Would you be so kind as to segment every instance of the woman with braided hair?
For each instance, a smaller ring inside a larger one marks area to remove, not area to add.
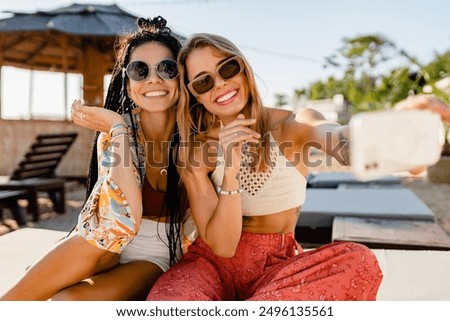
[[[179,41],[172,35],[163,18],[158,17],[151,20],[140,18],[137,22],[139,29],[136,33],[120,37],[116,49],[117,57],[106,99],[104,108],[85,106],[78,100],[72,104],[73,122],[96,131],[88,177],[87,198],[74,230],[33,266],[25,274],[1,299],[8,300],[126,300],[143,299],[157,278],[175,262],[181,252],[180,228],[185,210],[183,192],[175,162],[179,138],[175,120],[179,91],[176,59],[181,46]]]

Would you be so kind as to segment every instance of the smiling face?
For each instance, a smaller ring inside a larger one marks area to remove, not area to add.
[[[214,50],[210,47],[196,48],[190,53],[186,60],[186,68],[188,81],[190,82],[194,79],[206,73],[213,75],[214,79],[214,87],[209,91],[200,95],[193,93],[201,104],[203,104],[208,111],[218,116],[224,124],[235,119],[240,112],[242,112],[249,99],[249,87],[244,71],[231,78],[224,81],[217,73],[217,68],[229,57]]]
[[[136,81],[128,78],[127,89],[129,97],[133,100],[136,105],[144,110],[151,112],[159,112],[168,110],[174,106],[178,99],[179,95],[178,78],[170,80],[162,79],[157,73],[155,68],[150,68],[150,75],[145,79],[141,81]],[[157,66],[159,62],[165,59],[176,59],[167,47],[158,42],[147,42],[135,48],[130,57],[130,62],[137,61],[141,61],[150,66]]]

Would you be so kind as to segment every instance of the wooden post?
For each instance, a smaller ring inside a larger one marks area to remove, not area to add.
[[[33,119],[34,117],[33,112],[33,108],[34,90],[34,70],[32,69],[30,70],[29,85],[29,92],[28,107],[29,119]]]
[[[1,97],[2,89],[2,62],[0,57],[0,121],[2,118],[2,95]]]
[[[67,35],[62,35],[61,39],[62,53],[62,67],[64,71],[64,119],[66,120],[70,118],[70,116],[68,112],[68,82],[67,78],[68,62],[67,53],[68,55],[68,42]]]
[[[87,105],[96,106],[103,106],[103,92],[104,84],[103,86],[104,76],[108,73],[107,57],[90,45],[83,49],[83,57],[82,55],[83,65],[82,71],[83,77],[83,99]]]
[[[2,94],[1,96],[2,90],[2,75],[3,57],[3,48],[1,48],[0,53],[0,119],[2,119]],[[1,43],[5,43],[3,41],[3,37],[0,36]]]

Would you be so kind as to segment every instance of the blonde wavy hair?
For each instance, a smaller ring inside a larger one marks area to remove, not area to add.
[[[243,54],[232,42],[222,36],[206,33],[199,33],[191,36],[183,46],[178,55],[178,62],[180,86],[180,96],[177,115],[177,121],[182,142],[187,143],[187,146],[194,146],[195,134],[206,133],[217,125],[218,120],[216,116],[208,111],[204,106],[199,104],[196,99],[190,92],[187,86],[189,82],[186,69],[186,60],[194,49],[209,47],[218,53],[227,57],[236,56],[240,58],[244,65],[244,72],[249,88],[249,99],[244,108],[249,110],[250,117],[257,120],[255,124],[251,126],[251,129],[261,134],[262,139],[260,143],[256,148],[256,152],[259,157],[254,158],[265,161],[259,162],[254,162],[251,168],[264,171],[270,163],[270,141],[268,137],[268,116],[266,111],[262,104],[252,68]],[[187,153],[181,157],[185,160],[189,159]]]

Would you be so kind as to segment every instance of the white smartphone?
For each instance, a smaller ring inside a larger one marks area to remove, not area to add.
[[[397,172],[410,170],[422,166],[432,165],[438,161],[442,150],[444,134],[442,123],[438,114],[425,110],[388,110],[360,113],[353,116],[349,124],[350,134],[350,153],[352,172],[357,179],[364,181],[374,179]]]

